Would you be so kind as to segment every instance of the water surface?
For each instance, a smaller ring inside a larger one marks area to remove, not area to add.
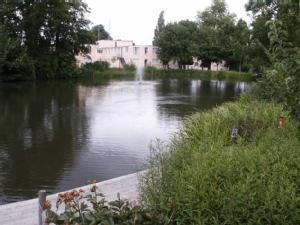
[[[0,84],[0,204],[22,200],[36,197],[37,190],[45,189],[50,193],[66,190],[85,185],[88,179],[95,179],[101,181],[138,171],[142,169],[149,152],[148,147],[152,139],[159,138],[166,141],[178,128],[182,123],[184,117],[189,115],[196,111],[208,109],[227,101],[233,100],[236,95],[245,90],[247,84],[242,82],[230,83],[223,81],[207,81],[183,79],[167,79],[163,80],[145,81],[140,83],[135,81],[118,81],[114,80],[97,82],[92,81],[76,82],[63,81],[55,82]]]

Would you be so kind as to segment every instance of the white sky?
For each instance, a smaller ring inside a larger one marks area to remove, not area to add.
[[[154,30],[156,26],[159,14],[163,9],[165,12],[165,18],[166,22],[173,22],[186,19],[195,20],[198,11],[202,11],[207,7],[211,5],[211,0],[131,0],[83,0],[89,5],[91,12],[88,17],[94,25],[99,24],[103,24],[108,32],[109,31],[114,39],[133,40],[137,45],[147,44],[151,44],[154,36]],[[248,0],[227,0],[229,11],[236,14],[238,18],[242,18],[249,22],[249,17],[248,17],[244,7]]]

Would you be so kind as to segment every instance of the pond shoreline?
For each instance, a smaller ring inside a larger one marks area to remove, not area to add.
[[[203,70],[189,69],[185,70],[175,69],[157,69],[153,67],[149,67],[145,69],[145,79],[164,78],[189,78],[205,80],[220,80],[220,81],[224,80],[229,81],[255,81],[256,78],[254,74],[242,72],[232,71],[213,71]]]

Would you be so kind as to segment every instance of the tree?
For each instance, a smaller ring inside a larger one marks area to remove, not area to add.
[[[157,44],[160,33],[161,33],[165,26],[164,11],[161,11],[161,12],[158,19],[157,25],[155,29],[154,34],[153,45],[156,46]]]
[[[232,44],[230,41],[231,37],[230,36],[234,30],[234,15],[232,15],[228,12],[226,4],[224,0],[214,0],[211,6],[206,9],[202,12],[199,12],[197,17],[199,26],[199,47],[197,55],[198,59],[202,60],[202,66],[210,68],[211,63],[214,62],[218,64],[223,60],[229,60],[232,53]]]
[[[14,40],[9,37],[5,29],[0,25],[0,81],[5,80],[12,80],[16,79],[27,80],[34,79],[35,73],[34,75],[34,70],[33,63],[28,57],[24,49],[18,40]]]
[[[251,11],[254,17],[254,22],[258,18],[263,14],[270,15],[273,20],[280,20],[282,24],[282,27],[287,33],[288,42],[289,41],[299,47],[300,43],[299,37],[300,35],[299,17],[300,15],[300,0],[296,0],[282,1],[278,0],[258,1],[250,0],[246,6],[247,11]]]
[[[178,63],[179,68],[185,68],[185,65],[189,65],[193,64],[193,57],[196,53],[197,29],[197,24],[193,22],[189,21],[181,21],[177,23],[170,23],[166,25],[159,35],[157,42],[158,48],[158,56],[161,61],[166,65],[172,60]]]
[[[88,31],[89,21],[85,18],[88,8],[86,4],[80,1],[43,0],[45,1],[28,0],[22,1],[8,0],[0,3],[0,24],[6,29],[8,37],[12,40],[16,40],[20,44],[28,59],[33,62],[35,73],[38,78],[42,79],[47,78],[71,76],[75,68],[75,56],[81,52],[87,52],[88,48],[86,44],[92,43],[92,37]]]
[[[251,33],[246,22],[244,20],[240,19],[235,26],[234,32],[231,34],[231,38],[230,40],[232,44],[233,49],[232,50],[232,55],[227,62],[227,66],[228,65],[230,69],[238,69],[240,73],[243,69],[243,68],[247,67],[247,61],[249,61],[249,57],[248,57],[250,45]]]
[[[111,35],[107,32],[102,24],[98,24],[100,25],[93,26],[91,30],[92,34],[93,34],[94,38],[95,41],[100,40],[112,40],[112,39]]]

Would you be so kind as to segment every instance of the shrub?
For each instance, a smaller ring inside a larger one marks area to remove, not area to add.
[[[284,29],[283,24],[279,21],[269,21],[268,24],[270,29],[269,36],[271,47],[269,51],[269,58],[272,63],[272,67],[266,70],[263,75],[258,84],[257,93],[257,97],[260,98],[279,102],[285,105],[285,108],[290,111],[295,118],[300,122],[300,75],[299,77],[300,69],[300,49],[293,45],[287,41],[287,33]]]
[[[97,62],[85,64],[84,66],[86,69],[90,69],[96,71],[100,71],[107,70],[109,67],[109,63],[105,61],[95,61]]]
[[[211,225],[228,224],[232,225],[253,224],[291,224],[295,225],[300,223],[300,155],[297,128],[282,107],[273,103],[254,101],[249,101],[250,97],[245,96],[238,102],[226,104],[209,112],[198,113],[187,119],[179,133],[173,139],[170,146],[164,146],[159,143],[152,148],[152,155],[149,161],[149,170],[141,179],[141,197],[144,206],[158,208],[163,215],[172,218],[172,224],[192,224]],[[279,130],[277,120],[280,115],[286,117],[286,128]],[[239,128],[239,134],[236,141],[231,141],[230,132],[233,127]]]
[[[105,71],[109,69],[109,63],[105,61],[97,61],[93,63],[88,63],[82,66],[79,70],[80,77],[81,76],[93,76],[95,73]]]
[[[136,66],[133,64],[125,64],[123,68],[128,71],[135,71],[136,70]]]

